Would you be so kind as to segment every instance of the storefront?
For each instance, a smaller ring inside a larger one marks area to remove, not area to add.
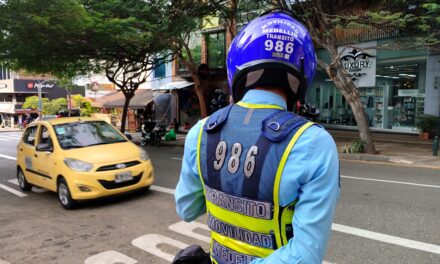
[[[417,119],[423,114],[439,115],[440,99],[439,95],[440,83],[440,55],[431,55],[426,51],[405,51],[387,50],[382,48],[387,41],[361,43],[360,46],[377,48],[357,50],[352,48],[346,48],[343,52],[349,52],[348,56],[342,55],[342,63],[357,85],[370,127],[374,130],[381,130],[411,133],[418,133],[416,126]],[[320,121],[330,126],[357,127],[350,107],[323,70],[318,71],[307,98],[309,102],[316,105],[321,111]],[[318,52],[318,58],[326,60],[326,54],[322,50]]]
[[[41,88],[43,98],[55,99],[58,98],[66,97],[69,92],[65,89],[57,86],[54,82],[42,80],[12,79],[8,79],[6,80],[0,80],[0,114],[1,126],[6,127],[14,127],[17,125],[18,117],[25,114],[31,114],[35,118],[38,116],[37,111],[30,109],[22,109],[23,104],[28,96],[38,96],[38,88]],[[74,87],[70,93],[71,94],[80,94],[84,96],[84,87]]]

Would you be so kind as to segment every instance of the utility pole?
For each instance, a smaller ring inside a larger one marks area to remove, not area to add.
[[[42,120],[42,85],[35,85],[37,86],[38,94],[38,110],[39,120]]]

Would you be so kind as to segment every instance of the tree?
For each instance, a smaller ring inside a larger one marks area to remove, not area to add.
[[[198,61],[196,58],[199,53],[198,49],[194,49],[190,46],[196,33],[202,32],[205,26],[204,22],[210,22],[210,18],[216,18],[220,20],[219,26],[224,28],[229,35],[233,38],[237,30],[237,21],[241,24],[246,23],[258,15],[258,10],[262,7],[265,2],[261,0],[247,1],[238,1],[234,0],[228,1],[215,0],[207,1],[192,1],[178,0],[173,2],[173,5],[169,6],[165,9],[163,22],[164,32],[168,33],[164,38],[168,40],[167,42],[171,44],[170,49],[176,54],[176,58],[186,67],[189,72],[194,83],[195,92],[198,98],[202,117],[206,117],[209,113],[207,105],[207,100],[211,91],[204,85],[198,73]]]
[[[275,6],[290,10],[296,18],[302,22],[308,29],[316,46],[326,49],[330,55],[330,62],[319,61],[319,65],[322,67],[349,104],[352,110],[359,129],[360,138],[366,145],[365,150],[369,153],[376,153],[374,144],[359,93],[354,82],[348,75],[341,62],[341,55],[338,51],[339,40],[335,37],[334,29],[348,29],[367,27],[371,30],[384,31],[400,30],[401,35],[410,34],[414,45],[414,34],[420,37],[417,46],[432,47],[439,44],[439,18],[432,15],[440,10],[439,5],[434,2],[425,1],[420,7],[424,10],[418,14],[413,12],[408,8],[402,8],[411,3],[407,1],[396,1],[392,4],[388,1],[377,1],[335,0],[327,1],[317,0],[295,1],[276,1]],[[352,7],[359,7],[365,12],[350,12]],[[355,47],[357,44],[347,43]],[[437,25],[435,31],[433,25]]]
[[[46,115],[53,115],[58,114],[59,111],[64,110],[65,110],[67,106],[67,102],[65,98],[59,98],[52,100],[47,99],[49,98],[42,98],[42,113]],[[22,107],[24,109],[34,109],[32,110],[38,109],[38,96],[30,96],[25,99],[25,101]]]
[[[165,63],[171,58],[166,52],[166,43],[160,41],[162,29],[161,20],[162,16],[150,8],[154,5],[166,6],[167,1],[121,0],[108,0],[104,1],[92,0],[6,0],[0,7],[0,60],[6,61],[14,67],[38,73],[50,73],[59,77],[70,76],[82,73],[97,72],[104,71],[106,75],[123,93],[126,98],[122,118],[121,132],[125,131],[125,123],[129,102],[140,85],[146,81],[148,72],[159,66],[158,61]]]

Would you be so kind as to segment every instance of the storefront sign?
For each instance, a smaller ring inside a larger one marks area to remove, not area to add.
[[[416,97],[418,94],[418,90],[416,89],[399,89],[398,92],[398,96],[401,97]]]
[[[45,82],[41,82],[35,83],[29,82],[31,83],[27,83],[27,88],[30,89],[37,88],[35,89],[42,88],[42,89],[45,88],[51,89],[55,86],[54,84],[50,84]]]
[[[341,54],[341,62],[344,68],[355,83],[357,87],[374,87],[376,79],[376,55],[377,51],[374,47],[377,45],[376,41],[371,41],[373,42],[368,42],[357,44],[356,47],[339,47],[338,50]]]
[[[7,88],[7,84],[1,83],[0,84],[0,89],[6,89]]]

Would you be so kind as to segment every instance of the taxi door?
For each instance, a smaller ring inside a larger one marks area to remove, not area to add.
[[[35,148],[37,133],[38,125],[29,125],[24,133],[23,137],[18,146],[17,152],[18,151],[17,155],[18,163],[22,169],[25,175],[26,179],[30,184],[37,185],[41,185],[41,180],[39,176],[35,172],[35,164],[36,162],[34,154],[35,154]]]
[[[36,172],[39,176],[41,180],[41,187],[51,190],[55,191],[56,184],[54,184],[55,178],[53,169],[55,164],[54,153],[53,139],[50,133],[49,127],[41,123],[38,133],[37,140],[37,144],[35,148],[35,161],[34,167]]]

